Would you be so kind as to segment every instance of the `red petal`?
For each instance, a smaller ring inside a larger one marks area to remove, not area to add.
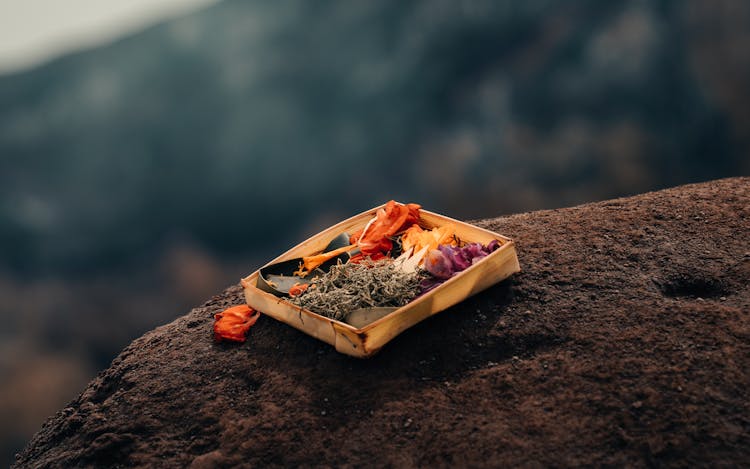
[[[367,255],[372,255],[378,252],[385,253],[391,251],[393,247],[391,241],[388,239],[408,227],[418,222],[420,206],[416,204],[411,204],[403,205],[391,200],[381,209],[377,211],[375,219],[368,227],[363,236],[352,236],[352,240],[356,239],[361,252]]]
[[[260,313],[245,305],[234,306],[214,315],[215,322],[213,327],[215,340],[218,342],[225,340],[240,342],[244,342],[246,334],[250,328],[257,320],[260,315]]]

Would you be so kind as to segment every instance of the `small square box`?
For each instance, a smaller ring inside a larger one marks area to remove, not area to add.
[[[288,301],[258,288],[260,269],[241,280],[247,303],[250,307],[300,330],[335,347],[341,353],[362,358],[372,356],[398,334],[425,319],[505,279],[520,269],[513,240],[499,234],[425,210],[420,210],[419,226],[430,229],[448,224],[454,225],[456,235],[462,243],[478,242],[487,245],[493,240],[499,240],[499,248],[467,269],[458,273],[441,285],[381,318],[361,328],[311,312]],[[272,261],[268,265],[322,252],[331,240],[344,233],[352,233],[364,227],[384,204],[343,221],[311,237]]]

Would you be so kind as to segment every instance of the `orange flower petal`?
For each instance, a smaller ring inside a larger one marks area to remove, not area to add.
[[[214,315],[214,339],[218,342],[225,340],[239,342],[244,342],[248,331],[252,325],[256,322],[260,315],[260,313],[246,305],[234,306]]]

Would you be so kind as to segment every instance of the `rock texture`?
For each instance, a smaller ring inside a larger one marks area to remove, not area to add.
[[[747,465],[750,459],[750,178],[734,178],[565,209],[530,213],[476,222],[517,239],[522,273],[406,331],[368,361],[341,356],[330,347],[270,318],[260,318],[243,345],[213,344],[211,330],[213,313],[243,301],[240,288],[233,286],[190,313],[133,341],[71,404],[49,420],[17,458],[17,467],[133,466],[198,467],[327,465],[348,466],[647,465]]]

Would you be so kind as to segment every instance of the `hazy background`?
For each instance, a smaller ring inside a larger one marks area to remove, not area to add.
[[[392,198],[465,219],[571,205],[720,177],[750,174],[750,2],[738,1],[402,1],[128,1],[119,6],[84,0],[60,2],[0,0],[0,377],[0,465],[5,464],[49,416],[65,404],[134,337],[185,312],[288,247],[336,221]]]

